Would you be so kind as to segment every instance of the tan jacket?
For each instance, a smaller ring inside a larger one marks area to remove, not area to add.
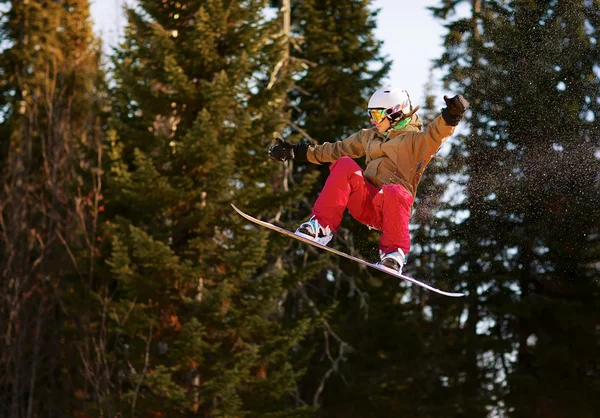
[[[366,169],[364,175],[367,180],[379,188],[386,184],[399,184],[406,188],[412,195],[416,197],[416,190],[425,169],[433,156],[444,142],[454,133],[456,127],[448,125],[440,115],[427,127],[426,131],[422,131],[423,124],[415,113],[408,127],[397,131],[391,131],[388,140],[374,128],[370,129],[363,129],[343,140],[309,147],[307,154],[307,158],[309,162],[318,164],[332,162],[344,156],[359,158],[366,155]]]

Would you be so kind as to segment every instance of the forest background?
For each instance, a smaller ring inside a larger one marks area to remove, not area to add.
[[[234,213],[229,203],[291,230],[306,217],[329,171],[327,166],[271,162],[265,152],[276,136],[316,143],[341,139],[367,125],[366,99],[388,76],[392,57],[385,56],[376,33],[376,11],[367,0],[181,0],[143,1],[126,12],[123,38],[107,58],[93,30],[88,0],[0,0],[0,417],[569,417],[600,417],[600,120],[599,2],[595,0],[530,1],[470,0],[441,1],[429,10],[444,28],[444,49],[436,64],[444,90],[465,95],[472,105],[461,131],[431,165],[421,185],[411,224],[413,246],[406,272],[448,290],[466,292],[462,299],[443,298],[249,224]],[[376,256],[378,234],[346,218],[333,246],[367,260]],[[419,114],[427,122],[439,113],[439,98],[430,90]]]

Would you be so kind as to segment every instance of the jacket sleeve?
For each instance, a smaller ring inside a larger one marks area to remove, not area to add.
[[[342,157],[347,156],[351,158],[358,158],[365,155],[365,146],[367,138],[369,134],[369,130],[364,129],[343,140],[330,143],[327,142],[322,144],[309,147],[307,154],[308,161],[312,163],[318,164],[336,161]]]
[[[425,131],[416,133],[412,135],[412,144],[413,156],[417,162],[427,161],[429,159],[438,151],[441,146],[454,132],[456,127],[448,125],[440,115],[431,123],[427,126]]]

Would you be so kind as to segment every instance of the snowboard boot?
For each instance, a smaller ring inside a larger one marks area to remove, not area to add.
[[[328,226],[324,227],[320,225],[316,218],[313,216],[306,222],[305,222],[299,226],[295,233],[298,235],[318,243],[326,246],[330,242],[333,237],[333,233]]]
[[[380,252],[380,260],[377,264],[384,267],[391,269],[400,274],[401,274],[405,263],[405,255],[401,249],[397,249],[399,250],[387,253]]]

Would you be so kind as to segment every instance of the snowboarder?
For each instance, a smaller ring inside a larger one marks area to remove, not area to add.
[[[314,205],[310,219],[299,226],[295,233],[324,245],[328,244],[339,227],[345,208],[357,221],[382,232],[379,246],[380,264],[401,273],[410,248],[409,221],[417,187],[427,165],[443,143],[453,134],[469,105],[468,101],[460,94],[450,98],[444,96],[445,106],[439,115],[423,132],[423,123],[416,114],[419,107],[413,108],[408,92],[399,88],[384,87],[374,92],[368,103],[368,112],[373,128],[363,129],[343,140],[319,145],[310,145],[304,142],[293,144],[278,138],[277,144],[269,148],[268,152],[271,159],[278,161],[294,160],[319,164],[331,162],[330,174]],[[353,160],[366,155],[366,171]]]

